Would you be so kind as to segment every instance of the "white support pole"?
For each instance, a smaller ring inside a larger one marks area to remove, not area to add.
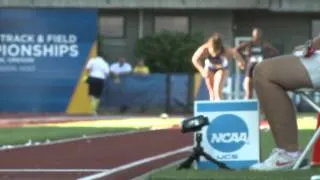
[[[144,13],[142,9],[139,9],[139,22],[138,20],[139,26],[139,31],[138,29],[139,32],[139,36],[138,34],[139,39],[143,38],[144,34],[144,30],[143,32],[144,28]]]
[[[316,131],[311,138],[300,156],[299,157],[295,164],[293,168],[293,170],[297,170],[300,166],[307,155],[307,153],[311,150],[313,145],[315,144],[317,140],[320,136],[320,128],[317,128]],[[298,93],[304,101],[305,101],[311,106],[319,113],[320,111],[320,107],[313,101],[311,99],[307,94],[310,94],[310,92],[301,92],[299,93]]]
[[[240,70],[237,64],[235,64],[235,99],[240,99],[240,85],[241,87],[240,80]]]

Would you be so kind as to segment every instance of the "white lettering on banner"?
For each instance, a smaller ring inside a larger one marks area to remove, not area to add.
[[[236,132],[230,132],[226,133],[213,133],[212,132],[211,143],[237,143],[242,142],[247,143],[248,141],[248,134],[245,132],[240,133]]]
[[[34,65],[30,65],[28,66],[21,66],[19,67],[19,71],[26,72],[32,72],[36,71],[36,67]]]
[[[9,63],[22,64],[33,63],[36,61],[32,58],[8,58],[7,61]]]
[[[47,34],[46,42],[49,43],[57,43],[72,44],[77,42],[77,37],[74,35],[67,35],[69,36],[63,35],[59,35],[49,34],[48,36]]]
[[[49,34],[45,36],[40,34],[41,35],[19,34],[0,34],[0,39],[1,43],[0,48],[0,56],[5,57],[63,57],[68,56],[73,58],[79,56],[79,48],[77,43],[78,39],[76,35],[72,34],[68,35],[60,34]]]
[[[224,160],[233,160],[238,159],[238,155],[236,154],[226,154],[222,155],[218,154],[217,157],[217,159]]]
[[[27,44],[29,45],[23,44],[19,45],[17,44],[11,44],[9,45],[3,44],[1,45],[0,46],[0,56],[7,57],[5,56],[16,57],[63,57],[67,55],[71,57],[76,57],[80,54],[79,53],[78,45],[68,45],[64,44],[58,45],[43,45],[37,44],[33,45]]]
[[[15,66],[0,66],[0,72],[10,72],[17,71],[17,67]]]
[[[0,42],[3,43],[9,42],[12,43],[31,43],[35,42],[34,37],[34,35],[26,34],[0,34]]]
[[[75,58],[79,56],[78,37],[74,34],[16,34],[4,33],[0,35],[0,72],[14,72],[18,71],[25,72],[35,72],[37,68],[36,63],[37,58],[43,58],[44,61],[47,58],[53,58],[62,59],[65,57]]]

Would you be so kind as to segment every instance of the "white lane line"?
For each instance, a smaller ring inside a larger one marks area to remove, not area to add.
[[[158,155],[146,158],[136,161],[123,165],[110,169],[107,171],[105,171],[95,174],[79,178],[78,180],[93,180],[95,179],[104,177],[114,173],[128,169],[153,161],[171,156],[182,152],[189,151],[194,146],[187,146],[183,148],[182,148],[172,151]]]
[[[37,144],[27,145],[23,144],[19,145],[15,145],[10,148],[0,148],[0,152],[2,151],[6,151],[14,149],[28,148],[32,148],[42,146],[47,146],[56,144],[67,143],[71,142],[85,140],[90,139],[95,139],[109,137],[115,136],[130,135],[139,133],[143,133],[148,132],[153,130],[132,130],[134,131],[119,132],[111,133],[107,133],[96,135],[87,136],[72,138],[63,139],[59,140],[55,140],[51,141],[48,143],[44,143],[36,145]]]
[[[110,170],[108,169],[0,169],[0,172],[4,173],[7,172],[7,173],[14,172],[31,172],[29,173],[36,172],[55,172],[59,173],[70,172],[106,172],[104,171],[108,172]]]

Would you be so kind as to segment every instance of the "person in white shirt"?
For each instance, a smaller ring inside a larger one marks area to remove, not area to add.
[[[116,83],[120,83],[120,80],[121,76],[130,74],[132,71],[132,65],[127,62],[126,62],[125,58],[122,57],[118,58],[118,61],[110,65],[110,71],[114,79],[115,84]],[[128,106],[126,105],[122,105],[120,108],[120,112],[123,113],[128,109]]]
[[[119,82],[120,80],[120,76],[123,75],[130,74],[132,71],[132,67],[128,62],[127,63],[125,59],[126,58],[120,57],[117,62],[116,62],[112,64],[111,63],[110,70],[112,74],[115,78],[116,82]]]
[[[104,87],[104,83],[110,72],[109,65],[102,57],[98,56],[97,57],[90,59],[86,67],[88,74],[87,82],[89,86],[89,95],[91,99],[91,109],[93,114],[97,114],[97,108],[99,104],[101,95]]]

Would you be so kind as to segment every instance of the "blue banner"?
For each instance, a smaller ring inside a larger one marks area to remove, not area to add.
[[[106,107],[119,107],[123,105],[134,107],[144,106],[147,107],[165,107],[166,103],[167,96],[166,91],[166,74],[152,74],[147,76],[135,75],[122,76],[119,83],[116,83],[113,79],[109,78],[106,82],[105,88],[101,100],[101,106]],[[170,102],[172,107],[181,107],[187,105],[188,93],[188,76],[184,74],[178,75],[173,74],[170,78],[170,88],[171,93]]]
[[[195,81],[191,86],[195,92],[194,97],[188,97],[190,89],[189,85],[189,78],[187,74],[173,74],[171,75],[169,84],[166,84],[166,74],[155,73],[147,76],[132,75],[122,76],[119,83],[110,78],[106,80],[105,88],[101,100],[101,108],[118,107],[125,105],[131,107],[139,107],[143,106],[147,108],[151,108],[160,107],[165,109],[167,97],[166,86],[170,86],[170,107],[175,110],[186,108],[188,104],[188,99],[195,100],[208,100],[208,92],[204,81],[201,77],[199,86],[195,86]],[[302,102],[297,95],[289,93],[296,106],[301,106],[305,110],[309,106]],[[229,86],[233,86],[230,92],[226,90],[223,91],[226,98],[229,93],[234,93],[234,84],[233,84],[235,77],[232,75]],[[242,96],[239,98],[242,99],[244,94],[242,86],[244,76],[240,76],[240,89]],[[320,100],[319,93],[313,96],[318,103]]]
[[[188,87],[189,81],[188,75],[184,74],[175,74],[171,76],[170,81],[171,85],[170,87],[171,91],[171,95],[170,102],[171,107],[176,108],[183,108],[187,106],[188,104],[188,92],[190,87]],[[194,99],[191,97],[190,97],[190,98]]]
[[[0,96],[0,111],[11,112],[65,112],[69,105],[85,65],[95,42],[97,30],[97,11],[93,9],[88,10],[84,9],[0,9],[0,87],[1,91]]]

